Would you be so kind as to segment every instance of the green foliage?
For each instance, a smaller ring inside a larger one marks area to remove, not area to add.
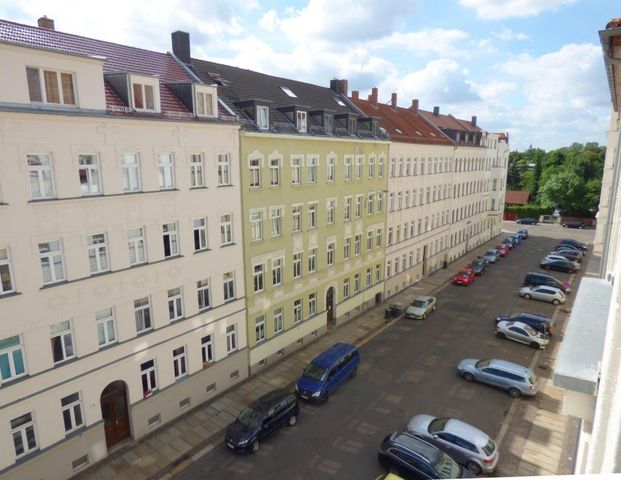
[[[512,212],[517,214],[518,218],[539,218],[540,215],[549,215],[554,211],[551,209],[536,205],[525,205],[523,206],[506,206],[505,209],[506,212]]]

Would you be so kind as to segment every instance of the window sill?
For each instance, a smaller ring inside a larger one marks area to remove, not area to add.
[[[192,253],[195,255],[202,253],[211,251],[213,249],[209,249],[207,246],[206,248],[198,249],[200,250],[196,250]]]
[[[156,330],[152,327],[149,328],[139,332],[137,332],[136,337],[137,338],[139,338],[147,335],[154,332]]]
[[[54,362],[53,366],[54,368],[58,368],[72,363],[77,362],[79,358],[76,356],[58,362]]]
[[[220,246],[220,248],[224,248],[231,247],[236,245],[236,243],[226,243],[228,244],[224,244]]]
[[[233,184],[224,184],[222,185],[217,185],[217,188],[228,188],[236,186]]]
[[[16,296],[22,295],[22,293],[20,292],[14,291],[10,291],[12,292],[8,292],[0,294],[0,300]]]
[[[170,325],[174,325],[180,323],[185,320],[186,320],[186,317],[184,316],[181,317],[173,319],[169,319],[169,323]]]
[[[226,300],[224,300],[223,304],[227,304],[235,302],[235,301],[239,299],[236,297]]]
[[[123,192],[110,194],[83,195],[71,197],[64,197],[60,198],[58,197],[38,199],[31,199],[26,203],[33,204],[64,201],[81,200],[104,198],[122,196],[127,196],[147,194],[157,193],[161,193],[178,192],[180,189],[165,189],[161,190],[160,189],[156,190]]]
[[[17,384],[30,378],[30,373],[26,373],[22,375],[6,381],[3,381],[0,385],[0,389],[6,388]]]
[[[209,187],[202,185],[204,186],[194,186],[189,188],[190,191],[197,190],[207,190],[208,188]]]

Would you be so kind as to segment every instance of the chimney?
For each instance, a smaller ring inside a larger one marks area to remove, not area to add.
[[[38,19],[38,27],[50,30],[55,30],[54,21],[54,20],[49,18],[45,15]]]
[[[412,102],[410,109],[411,110],[416,113],[418,111],[419,105],[419,100],[417,99],[413,99]]]
[[[439,106],[435,106],[433,112],[434,116],[439,116],[440,111],[440,107]]]
[[[173,54],[181,61],[187,64],[191,63],[190,48],[190,38],[189,33],[181,31],[176,31],[171,34]]]
[[[391,96],[391,107],[393,110],[396,109],[397,105],[397,93],[392,93]]]
[[[348,80],[346,79],[342,79],[341,82],[341,92],[344,96],[348,96]]]
[[[477,123],[477,116],[472,116],[471,121],[472,126],[476,127]]]
[[[357,99],[355,100],[359,99],[359,91],[355,90],[353,92],[352,90],[351,98],[353,99]]]
[[[368,96],[368,101],[374,105],[377,105],[378,99],[378,88],[373,86],[371,95]]]

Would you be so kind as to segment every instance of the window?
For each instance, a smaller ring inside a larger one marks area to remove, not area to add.
[[[66,72],[61,72],[30,67],[26,67],[27,79],[28,84],[30,101],[35,102],[69,105],[76,105],[73,74]]]
[[[379,213],[383,213],[383,192],[379,192],[377,195],[377,212]]]
[[[157,389],[156,373],[156,369],[155,365],[154,360],[150,360],[141,364],[140,368],[141,370],[141,377],[143,392],[145,398],[151,395],[153,391]]]
[[[336,158],[332,156],[327,158],[327,181],[330,182],[334,182],[335,180],[335,172]]]
[[[348,298],[350,294],[350,282],[349,278],[345,278],[343,282],[343,296],[344,298]]]
[[[315,203],[312,203],[308,204],[308,227],[309,229],[316,228],[317,224],[317,204]]]
[[[293,275],[296,279],[301,277],[302,275],[302,252],[298,252],[293,255]]]
[[[401,158],[399,160],[399,174],[398,172],[399,177],[402,177],[404,173],[404,160],[405,159]]]
[[[308,263],[308,273],[312,273],[316,272],[316,262],[317,248],[313,248],[309,250]]]
[[[329,224],[334,224],[335,220],[336,199],[329,199],[326,203],[326,223]]]
[[[191,154],[190,166],[191,182],[191,187],[195,188],[204,186],[203,159],[201,154]]]
[[[303,111],[297,111],[296,114],[296,127],[299,132],[307,132],[307,112]]]
[[[317,305],[316,298],[316,293],[311,293],[308,298],[308,314],[310,318],[316,314],[316,303]]]
[[[355,202],[355,217],[357,218],[361,218],[362,214],[362,199],[363,199],[362,195],[356,195]]]
[[[335,257],[335,244],[334,242],[330,242],[327,246],[327,265],[330,266],[334,265]]]
[[[10,421],[11,429],[16,458],[19,458],[37,449],[37,441],[34,424],[31,413],[27,413]]]
[[[101,348],[116,342],[115,321],[113,308],[108,308],[96,312],[96,326],[98,342],[98,346]]]
[[[23,349],[19,335],[6,338],[0,340],[0,384],[22,376],[26,374],[26,369]]]
[[[233,240],[232,233],[232,214],[224,214],[220,216],[221,246],[232,244]]]
[[[265,316],[261,316],[255,319],[255,339],[256,343],[258,343],[265,340],[266,336],[265,321]]]
[[[363,163],[363,156],[361,155],[357,155],[355,159],[355,167],[354,178],[358,179],[362,179]]]
[[[231,300],[235,298],[235,285],[234,272],[228,272],[223,275],[223,282],[224,300],[225,302]]]
[[[269,107],[265,106],[256,106],[256,121],[258,128],[263,130],[269,129]]]
[[[348,121],[348,133],[352,135],[355,135],[356,133],[356,125],[357,123],[355,118],[349,118]]]
[[[373,233],[370,229],[368,232],[367,230],[367,251],[370,251],[373,247]]]
[[[282,281],[282,276],[283,260],[282,258],[272,259],[272,280],[273,286],[281,285]]]
[[[150,305],[150,301],[149,297],[144,297],[134,301],[134,306],[135,320],[137,333],[141,333],[148,330],[152,329],[151,316]]]
[[[68,433],[77,429],[83,425],[83,419],[81,402],[79,393],[75,393],[61,399],[61,404],[65,433]]]
[[[359,256],[361,252],[361,236],[360,234],[356,234],[354,238],[354,254],[355,256]]]
[[[218,186],[226,186],[231,185],[231,163],[229,154],[225,153],[226,154],[218,154],[217,166],[218,170]]]
[[[198,251],[207,249],[207,220],[204,218],[193,220],[194,251]]]
[[[370,287],[372,284],[372,273],[371,268],[367,268],[366,273],[366,283],[367,287]]]
[[[348,260],[350,259],[351,251],[351,237],[349,237],[344,239],[344,260]]]
[[[109,269],[105,234],[96,234],[87,236],[88,252],[90,269],[90,273],[94,274],[106,271]]]
[[[387,244],[388,246],[392,245],[393,241],[393,227],[388,227]]]
[[[270,164],[270,186],[280,186],[280,180],[281,158],[272,158],[269,160]]]
[[[203,365],[214,362],[214,354],[212,337],[211,335],[207,335],[201,338],[201,347],[202,359]]]
[[[302,206],[300,205],[293,205],[292,208],[293,231],[293,232],[297,232],[301,231],[302,226],[301,223],[302,222],[301,218],[301,214]]]
[[[323,121],[324,131],[327,133],[332,133],[333,131],[334,122],[334,118],[332,115],[324,114],[323,117]]]
[[[59,282],[65,280],[63,257],[60,241],[53,241],[38,244],[39,250],[41,267],[42,271],[43,283],[44,285]]]
[[[32,200],[54,198],[55,196],[53,177],[50,155],[37,155],[31,154],[27,156],[28,172],[30,183]]]
[[[175,256],[179,254],[178,246],[177,227],[176,223],[169,223],[162,226],[163,235],[164,257],[167,258]]]
[[[213,99],[213,95],[207,92],[197,91],[196,94],[196,114],[199,116],[214,116]]]
[[[226,329],[226,337],[227,355],[237,350],[236,333],[236,325],[229,325]]]
[[[187,373],[186,351],[184,346],[177,348],[173,350],[173,364],[174,376],[175,380],[184,377]]]
[[[91,154],[82,154],[78,156],[79,166],[79,176],[81,192],[82,195],[96,195],[101,193],[101,185],[99,161],[97,155]]]
[[[277,237],[281,236],[282,232],[282,223],[283,207],[270,207],[270,211],[271,227],[272,237]]]
[[[210,296],[210,292],[209,279],[205,279],[197,282],[197,291],[198,305],[199,311],[201,311],[211,307]]]
[[[376,247],[378,247],[378,248],[382,246],[382,237],[383,231],[381,228],[376,230]]]
[[[395,177],[396,175],[396,160],[395,158],[391,158],[390,163],[390,177]]]
[[[373,178],[375,175],[375,156],[371,155],[372,156],[369,156],[368,172],[368,176],[369,178]]]
[[[9,253],[8,249],[4,248],[0,248],[0,295],[8,293],[13,292],[15,288],[13,280],[12,266],[10,260]]]
[[[133,83],[132,86],[134,107],[136,110],[151,111],[155,111],[154,90],[153,85],[150,85],[138,83]]]
[[[376,282],[379,282],[381,279],[381,265],[379,264],[377,264],[375,268],[375,272]]]
[[[121,159],[122,178],[123,186],[123,191],[127,193],[140,191],[141,188],[140,183],[139,160],[137,154],[122,154]]]
[[[317,172],[318,158],[315,156],[309,156],[307,160],[307,163],[308,183],[316,183],[317,181]]]
[[[278,333],[283,331],[283,317],[282,308],[277,308],[274,312],[274,333]]]
[[[382,156],[380,156],[378,160],[378,177],[384,177],[384,157]]]
[[[344,221],[348,221],[351,219],[352,205],[352,197],[347,197],[345,198],[344,217]]]
[[[172,321],[177,320],[183,317],[183,303],[182,296],[181,287],[176,288],[168,290],[167,294],[168,298],[168,304],[169,320]]]
[[[388,260],[386,266],[386,275],[387,277],[391,277],[392,273],[392,261],[390,260]]]
[[[292,180],[292,184],[301,184],[301,176],[302,158],[298,156],[291,156],[291,168]]]
[[[294,323],[298,323],[302,321],[303,316],[302,307],[302,300],[297,298],[294,302],[294,313],[293,317]]]
[[[54,362],[56,364],[60,363],[75,357],[73,335],[71,329],[70,320],[60,322],[50,327],[52,353]]]
[[[367,204],[367,213],[368,215],[372,215],[374,212],[374,198],[375,194],[374,193],[370,193],[369,195],[368,193]]]
[[[130,261],[130,265],[134,265],[139,264],[146,262],[145,235],[143,226],[137,228],[128,230],[128,244]]]
[[[249,180],[250,184],[250,188],[261,188],[261,160],[258,158],[253,158],[249,160],[250,178]]]
[[[263,211],[250,211],[250,217],[251,231],[252,241],[258,241],[262,240],[263,236],[262,237],[263,231]]]
[[[359,293],[361,286],[361,277],[360,273],[356,273],[354,277],[354,293]]]
[[[297,96],[290,88],[286,87],[280,87],[282,91],[290,97],[295,98],[297,98]]]
[[[253,278],[254,292],[256,293],[260,292],[264,290],[264,286],[265,266],[264,264],[253,265]]]
[[[346,156],[344,160],[345,168],[345,180],[351,180],[352,178],[352,163],[353,159],[352,156]]]
[[[174,176],[173,159],[171,154],[158,154],[158,163],[159,183],[160,189],[174,189]]]

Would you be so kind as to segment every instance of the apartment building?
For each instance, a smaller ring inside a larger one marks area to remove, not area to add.
[[[64,479],[103,458],[126,438],[136,440],[247,376],[246,324],[239,158],[239,125],[218,96],[218,87],[196,80],[172,56],[55,31],[52,20],[42,17],[39,28],[0,20],[0,159],[0,443],[0,476],[11,479]]]
[[[359,92],[353,91],[350,100],[364,115],[379,118],[379,124],[391,137],[388,170],[386,257],[386,297],[395,294],[451,261],[500,233],[500,226],[504,195],[504,183],[508,158],[507,134],[488,134],[476,126],[476,118],[466,122],[449,115],[440,115],[438,106],[433,113],[419,110],[418,100],[414,99],[410,107],[405,108],[397,106],[397,94],[393,93],[389,103],[378,102],[378,88],[374,88],[366,100],[360,98]]]

